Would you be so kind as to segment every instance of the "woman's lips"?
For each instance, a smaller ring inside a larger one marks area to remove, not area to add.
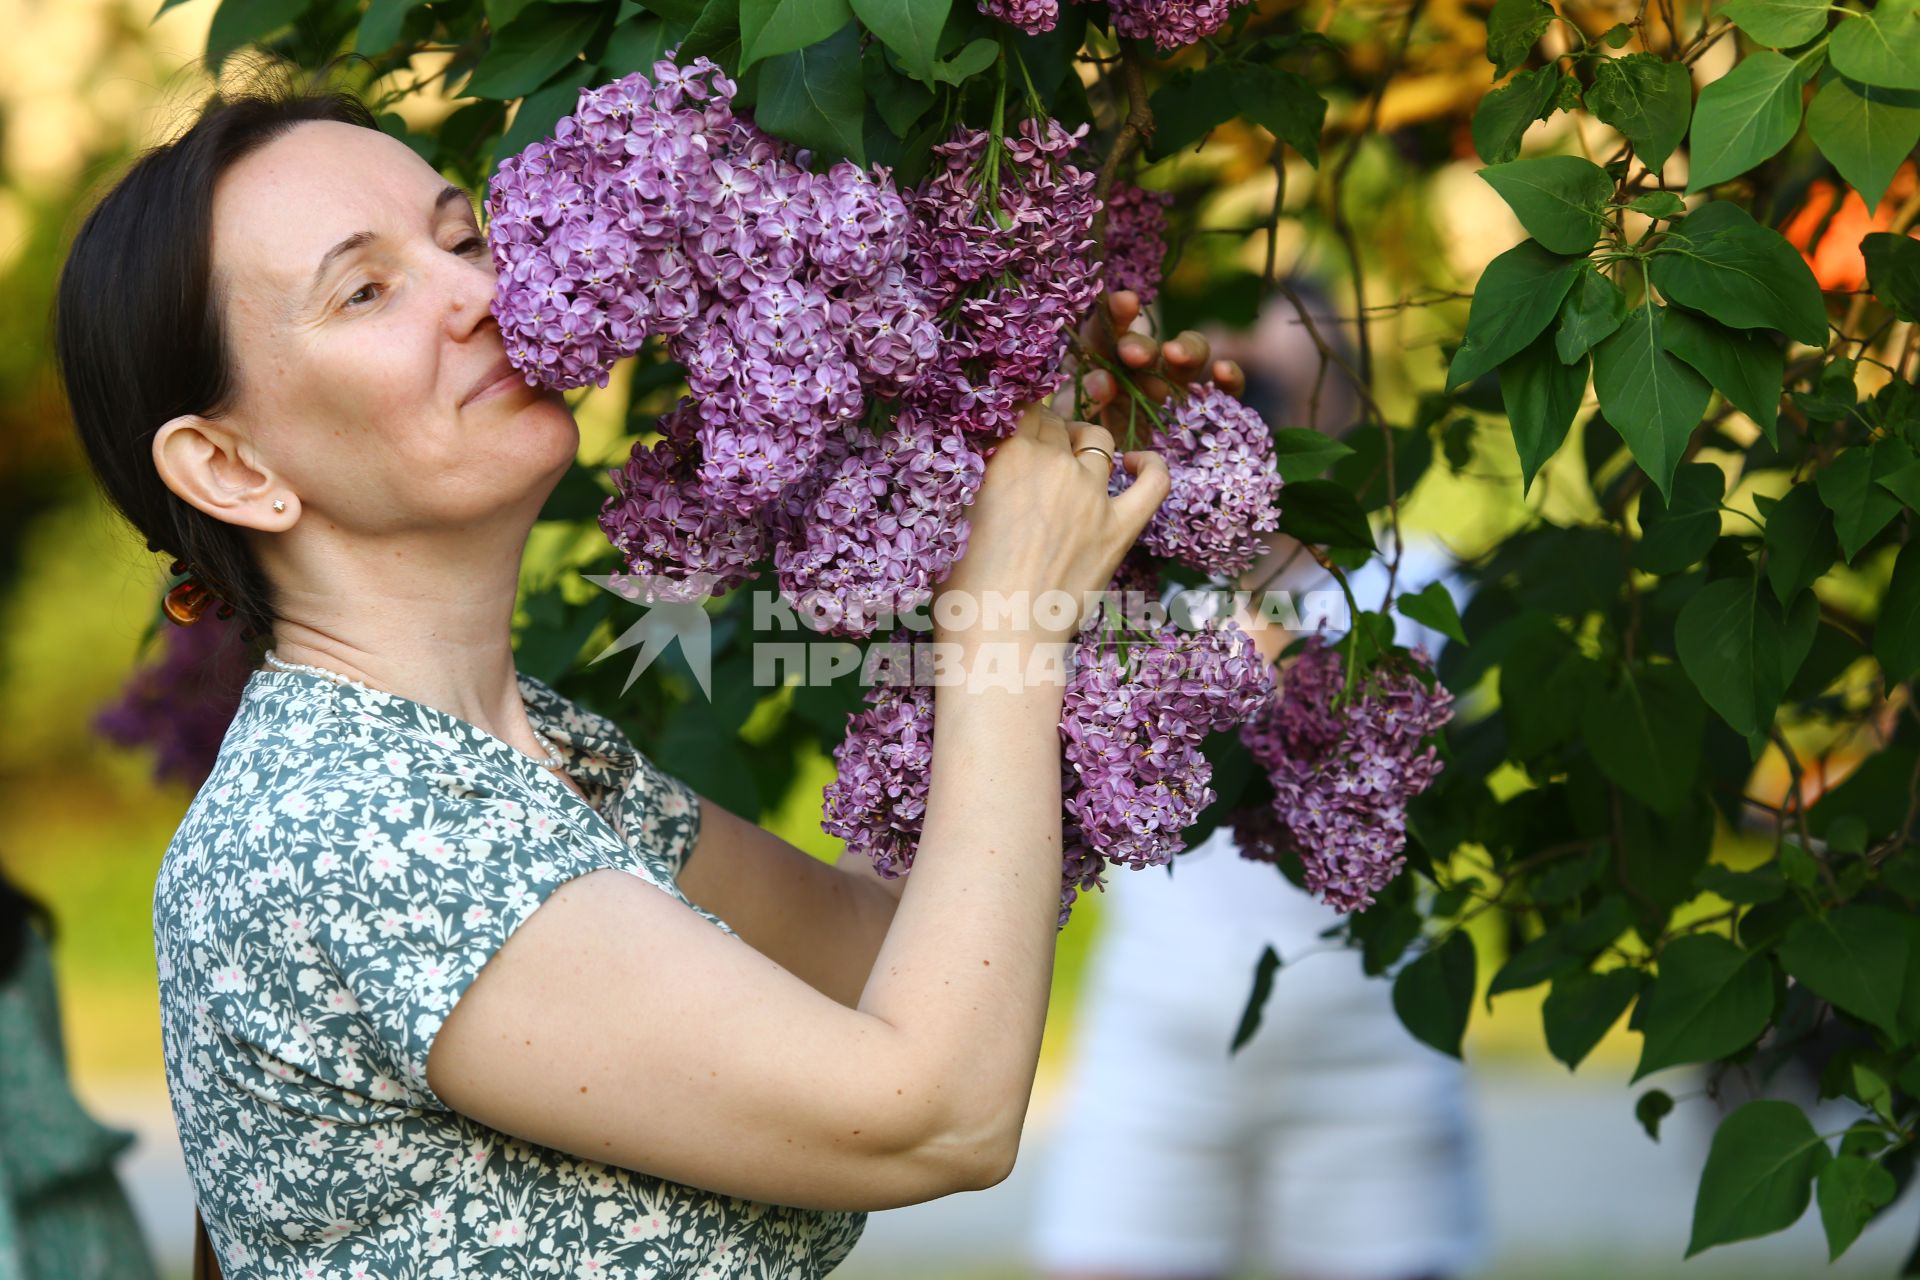
[[[530,390],[523,375],[517,370],[510,370],[509,372],[480,390],[466,403],[470,405],[505,392],[515,386]]]

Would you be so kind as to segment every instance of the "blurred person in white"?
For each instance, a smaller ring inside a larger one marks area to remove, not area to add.
[[[1392,1009],[1390,981],[1363,973],[1359,953],[1321,936],[1341,915],[1268,864],[1244,859],[1224,824],[1171,866],[1111,875],[1080,1013],[1080,1035],[1042,1177],[1031,1244],[1035,1261],[1054,1280],[1214,1280],[1258,1268],[1289,1280],[1428,1280],[1465,1275],[1484,1264],[1487,1246],[1478,1154],[1462,1064],[1414,1040]],[[1313,425],[1334,435],[1357,416],[1358,401],[1340,371],[1330,367],[1311,415],[1318,353],[1292,305],[1276,296],[1247,333],[1209,333],[1216,356],[1240,361],[1248,379],[1245,400],[1273,426]],[[1295,540],[1270,532],[1269,551],[1237,581],[1243,590],[1287,592],[1307,629],[1325,590],[1341,602],[1324,615],[1329,638],[1343,632],[1348,617],[1336,583]],[[1462,606],[1468,590],[1439,540],[1409,534],[1395,589],[1409,593],[1439,579]],[[1262,950],[1270,945],[1282,960],[1259,1030],[1238,1053],[1228,1054]],[[1361,608],[1378,608],[1388,577],[1378,557],[1349,577]],[[1302,633],[1240,614],[1269,662]],[[1445,636],[1396,615],[1396,640],[1437,655]],[[1303,285],[1298,291],[1330,344],[1339,331],[1323,300]]]

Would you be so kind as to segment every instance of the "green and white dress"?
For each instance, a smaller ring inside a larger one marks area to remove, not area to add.
[[[847,1256],[866,1215],[805,1210],[732,1198],[518,1140],[453,1111],[427,1085],[425,1066],[432,1041],[457,1000],[504,941],[562,882],[606,866],[635,874],[726,930],[725,923],[687,902],[675,881],[699,830],[698,797],[637,752],[613,725],[524,675],[520,681],[531,721],[560,748],[589,801],[500,739],[426,705],[295,671],[253,673],[217,761],[166,853],[155,888],[154,921],[167,1082],[185,1156],[208,1231],[228,1280],[466,1280],[473,1278],[821,1277]]]

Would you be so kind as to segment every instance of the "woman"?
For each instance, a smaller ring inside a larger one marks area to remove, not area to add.
[[[579,440],[563,397],[524,385],[489,311],[496,277],[471,204],[346,94],[273,92],[211,102],[184,136],[143,156],[92,211],[73,244],[58,291],[57,348],[77,423],[103,485],[136,526],[273,639],[209,776],[170,846],[155,889],[155,928],[169,1092],[209,1233],[229,1280],[271,1276],[814,1276],[847,1254],[868,1211],[996,1183],[1011,1167],[1040,1046],[1062,858],[1057,683],[976,693],[943,684],[926,826],[913,877],[891,887],[826,866],[698,795],[636,752],[612,725],[515,672],[508,633],[523,541]],[[1127,452],[1128,491],[1108,497],[1110,433],[1033,407],[995,453],[972,511],[971,545],[942,590],[1097,594],[1169,488],[1159,456]],[[935,628],[962,662],[1063,660],[1075,622]],[[1209,367],[1204,347],[1187,343],[1176,376]]]

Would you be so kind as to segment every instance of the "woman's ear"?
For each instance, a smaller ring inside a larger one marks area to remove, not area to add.
[[[159,428],[153,442],[153,461],[164,484],[187,504],[225,523],[267,532],[283,532],[296,522],[301,508],[296,494],[256,458],[250,445],[222,423],[198,415],[188,414],[173,418]]]

